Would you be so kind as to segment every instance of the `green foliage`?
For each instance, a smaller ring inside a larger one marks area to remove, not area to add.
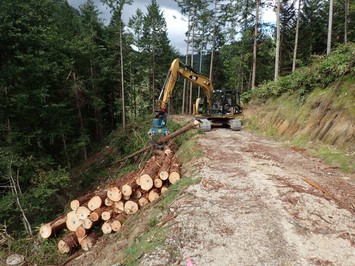
[[[270,82],[259,86],[253,90],[248,92],[243,95],[243,99],[246,101],[253,99],[265,100],[270,97],[277,97],[286,92],[295,93],[301,97],[302,97],[310,92],[316,87],[326,88],[330,83],[336,81],[340,77],[347,73],[355,73],[353,68],[354,60],[355,45],[353,44],[339,46],[340,47],[328,56],[319,58],[312,66],[296,70],[295,72],[287,76],[282,77],[281,76],[277,82]]]

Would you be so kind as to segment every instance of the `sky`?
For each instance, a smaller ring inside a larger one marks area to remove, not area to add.
[[[187,30],[187,21],[186,17],[182,16],[180,12],[180,9],[177,4],[174,0],[156,0],[165,18],[167,24],[168,36],[171,42],[171,44],[181,55],[186,53],[185,33]],[[133,5],[125,5],[123,12],[123,21],[127,24],[130,17],[135,14],[136,10],[140,8],[144,14],[146,12],[146,8],[151,2],[151,0],[134,0]],[[94,0],[94,1],[100,12],[102,18],[106,24],[109,23],[110,17],[110,12],[108,8],[98,0]],[[262,11],[262,20],[265,22],[275,22],[276,18],[274,13],[271,9]],[[86,2],[86,0],[68,0],[68,3],[74,7],[77,8],[82,4]]]

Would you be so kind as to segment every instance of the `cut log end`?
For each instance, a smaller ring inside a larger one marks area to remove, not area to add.
[[[78,210],[77,209],[80,205],[80,201],[76,199],[74,201],[73,199],[70,203],[70,208],[74,211]]]
[[[180,174],[177,172],[171,172],[169,176],[169,181],[171,184],[175,184],[180,178]]]
[[[122,225],[120,221],[116,220],[114,220],[111,224],[112,231],[117,232],[121,229]]]
[[[120,188],[114,187],[110,187],[107,192],[107,197],[111,200],[115,202],[120,201],[122,197],[122,192],[118,189]]]
[[[133,191],[132,192],[132,187],[130,185],[126,184],[122,186],[122,194],[127,197],[131,196]]]
[[[100,196],[95,196],[91,198],[88,203],[88,208],[92,211],[93,211],[99,208],[102,204],[102,200]]]
[[[128,214],[133,214],[137,212],[139,208],[137,203],[133,201],[127,201],[125,204],[125,212]]]
[[[93,233],[87,236],[83,239],[82,240],[80,243],[81,246],[83,250],[88,251],[93,247],[96,242],[98,238],[98,235],[95,233]]]
[[[41,237],[45,239],[50,237],[52,233],[52,229],[49,223],[47,224],[45,224],[41,226],[39,232]]]
[[[111,223],[107,221],[102,225],[101,229],[104,234],[110,234],[112,232],[112,228],[110,224]]]
[[[77,215],[75,211],[72,211],[67,214],[67,216],[66,225],[69,230],[73,232],[75,232],[77,228],[81,225],[81,222]]]
[[[139,182],[142,189],[146,191],[149,191],[153,186],[153,181],[151,177],[149,175],[145,174],[140,177],[140,182]]]

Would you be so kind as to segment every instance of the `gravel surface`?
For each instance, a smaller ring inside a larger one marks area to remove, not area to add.
[[[187,265],[188,258],[195,265],[298,265],[355,265],[355,224],[354,220],[355,188],[355,177],[340,172],[301,152],[285,147],[280,144],[245,131],[236,132],[226,129],[216,129],[201,136],[199,142],[206,154],[204,158],[193,161],[184,167],[197,169],[195,176],[201,178],[201,182],[188,188],[182,197],[174,202],[170,210],[178,216],[168,223],[171,229],[164,246],[142,257],[140,265]]]

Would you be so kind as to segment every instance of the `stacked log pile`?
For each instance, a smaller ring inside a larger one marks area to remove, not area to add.
[[[58,217],[54,220],[42,225],[39,231],[41,237],[45,239],[55,235],[63,229],[69,231],[58,241],[58,250],[62,253],[71,253],[81,247],[84,250],[89,250],[95,243],[101,234],[107,234],[120,231],[124,220],[126,216],[134,214],[142,207],[159,198],[161,194],[165,192],[170,184],[173,184],[180,179],[180,166],[176,158],[171,150],[168,147],[161,155],[153,156],[149,159],[141,170],[129,172],[121,178],[108,185],[105,189],[101,189],[85,195],[70,202],[71,211]]]

